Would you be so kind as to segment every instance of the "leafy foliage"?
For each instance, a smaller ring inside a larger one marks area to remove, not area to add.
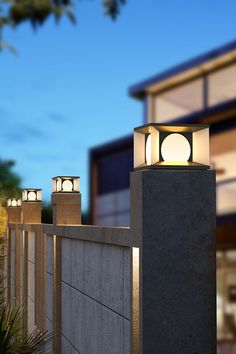
[[[21,320],[22,316],[22,310],[20,306],[11,307],[4,304],[0,310],[0,346],[2,354],[42,354],[42,347],[45,346],[48,341],[51,340],[51,336],[46,333],[24,333],[22,329],[22,324]]]
[[[114,19],[116,19],[117,16],[120,12],[121,7],[126,3],[126,0],[105,0],[103,3],[104,6],[106,10],[106,14]]]
[[[19,197],[20,193],[19,189],[21,181],[20,177],[15,173],[12,170],[15,164],[15,162],[10,160],[4,160],[0,159],[0,200],[6,199],[12,197]]]
[[[44,24],[47,19],[52,15],[58,21],[62,16],[66,15],[72,23],[76,23],[75,6],[75,2],[72,0],[0,0],[0,50],[8,48],[11,52],[15,49],[3,40],[3,28],[6,26],[10,26],[15,27],[24,22],[30,22],[35,29]],[[115,20],[120,12],[121,7],[125,4],[126,0],[103,0],[103,6],[105,10],[105,14],[109,16]]]
[[[49,203],[43,203],[42,216],[42,223],[48,224],[52,224],[53,222],[53,209],[51,204]]]
[[[0,159],[0,235],[4,233],[6,229],[7,217],[6,210],[5,205],[6,207],[6,202],[8,198],[16,198],[20,197],[20,186],[21,180],[19,176],[11,170],[15,166],[15,162],[10,160],[4,160]]]

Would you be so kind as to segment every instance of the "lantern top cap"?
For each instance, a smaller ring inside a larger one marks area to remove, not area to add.
[[[156,128],[158,131],[169,132],[181,133],[188,132],[195,132],[204,129],[209,129],[211,125],[207,124],[202,124],[204,125],[198,124],[168,124],[154,123],[150,123],[145,125],[134,128],[135,133],[136,132],[149,133],[149,129],[152,127]]]
[[[56,176],[52,178],[54,180],[59,178],[64,179],[76,179],[81,177],[78,176]]]
[[[23,188],[22,191],[42,191],[42,189],[34,188]]]

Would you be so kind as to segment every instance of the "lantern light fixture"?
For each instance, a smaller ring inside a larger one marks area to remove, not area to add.
[[[80,177],[76,176],[59,176],[52,178],[52,189],[53,193],[79,193],[80,191]]]
[[[170,169],[209,169],[209,125],[182,124],[178,125],[173,124],[165,125],[155,123],[151,123],[134,129],[134,168],[137,169],[149,168]]]
[[[41,202],[42,200],[42,189],[35,189],[31,188],[33,189],[24,189],[22,192],[22,201],[25,202]]]
[[[10,207],[20,207],[21,205],[21,199],[11,198],[9,198],[7,202],[7,206]]]

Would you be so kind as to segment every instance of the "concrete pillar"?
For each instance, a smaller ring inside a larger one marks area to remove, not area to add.
[[[44,323],[45,317],[44,295],[45,291],[45,267],[44,263],[46,258],[44,250],[44,233],[43,235],[42,230],[41,228],[35,231],[35,237],[35,272],[35,291],[36,297],[35,295],[36,312],[35,310],[36,324],[38,329],[43,332],[45,329]]]
[[[79,192],[75,193],[68,193],[58,192],[60,193],[54,192],[56,193],[52,193],[52,198],[51,196],[53,208],[53,223],[56,225],[77,225],[81,224],[81,195]]]
[[[11,259],[12,255],[11,248],[11,231],[8,227],[7,238],[7,291],[7,296],[9,304],[12,300],[12,296],[15,295],[14,296],[18,302],[19,298],[19,255],[18,257],[19,251],[19,239],[18,235],[19,231],[17,227],[15,229],[15,257],[14,261],[15,265],[15,293],[13,294],[11,293]],[[12,201],[16,202],[17,204],[17,199],[11,199],[7,200],[11,202],[8,203],[7,209],[7,212],[8,224],[15,223],[21,223],[21,205],[13,205]],[[18,202],[20,201],[19,199]]]
[[[6,272],[7,280],[6,278],[7,290],[7,302],[9,306],[11,303],[11,231],[9,227],[8,226],[7,233],[7,260],[6,264],[7,268],[6,267]]]
[[[23,224],[39,224],[42,222],[41,221],[42,201],[22,201],[22,205],[21,208],[22,212],[21,221]]]
[[[62,263],[62,246],[61,237],[54,235],[53,238],[54,255],[53,266],[53,354],[61,354],[61,309],[62,305],[61,300],[61,285]]]
[[[21,223],[21,206],[8,206],[7,209],[8,223]]]
[[[22,191],[22,203],[21,208],[22,212],[21,217],[21,224],[41,224],[42,200],[42,193],[41,189],[26,189]],[[23,325],[24,331],[28,331],[28,313],[29,309],[28,302],[28,294],[30,285],[28,281],[28,268],[29,246],[29,239],[30,235],[28,231],[23,230],[23,242],[22,246],[23,258],[23,300],[25,307],[23,317]],[[36,271],[35,276],[36,278],[37,273]]]
[[[54,247],[53,278],[53,354],[61,354],[61,309],[62,305],[61,300],[61,283],[62,261],[62,246],[61,237],[54,235]],[[53,225],[81,225],[81,196],[80,192],[69,192],[69,193],[61,191],[62,192],[53,192],[51,197],[52,201],[53,209]]]
[[[208,170],[160,170],[150,169],[133,172],[131,176],[131,231],[138,239],[140,247],[140,282],[139,286],[140,290],[140,323],[140,354],[155,353],[171,354],[175,353],[188,354],[216,354],[216,285],[215,274],[216,270],[215,255],[215,172]]]

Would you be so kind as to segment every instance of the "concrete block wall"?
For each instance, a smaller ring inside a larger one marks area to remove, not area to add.
[[[11,302],[15,304],[15,298],[17,293],[17,300],[26,306],[23,317],[23,326],[31,332],[43,324],[40,328],[55,333],[55,328],[59,329],[59,337],[56,341],[61,354],[77,353],[84,354],[130,354],[131,338],[131,312],[132,271],[131,267],[132,247],[128,245],[124,246],[122,240],[120,245],[116,236],[117,231],[125,235],[125,230],[112,228],[92,228],[86,231],[86,227],[78,226],[78,234],[84,230],[85,234],[81,238],[63,237],[56,237],[54,232],[51,236],[38,228],[30,227],[25,228],[14,226],[10,231],[10,270],[11,280],[10,284],[11,296]],[[61,241],[61,255],[59,263],[55,263],[56,239]],[[49,344],[47,350],[58,354],[55,348],[55,336],[54,341]],[[101,241],[87,241],[85,235],[89,235],[90,230],[92,239],[96,237]],[[39,252],[39,239],[43,240],[44,248]],[[59,287],[55,280],[55,270],[59,274]],[[58,324],[54,312],[55,308],[60,315]],[[114,237],[115,244],[110,243],[109,234]],[[56,300],[60,292],[61,296],[60,302],[55,306]],[[108,243],[103,243],[102,238],[107,238]],[[38,272],[39,265],[43,268],[42,272]],[[63,230],[62,226],[54,231]],[[40,256],[44,259],[39,262]]]
[[[128,247],[124,247],[64,238],[62,240],[62,283],[61,287],[62,291],[62,354],[74,353],[87,354],[130,354],[130,301],[131,297],[130,293],[131,289],[130,285],[131,279],[131,249]]]

